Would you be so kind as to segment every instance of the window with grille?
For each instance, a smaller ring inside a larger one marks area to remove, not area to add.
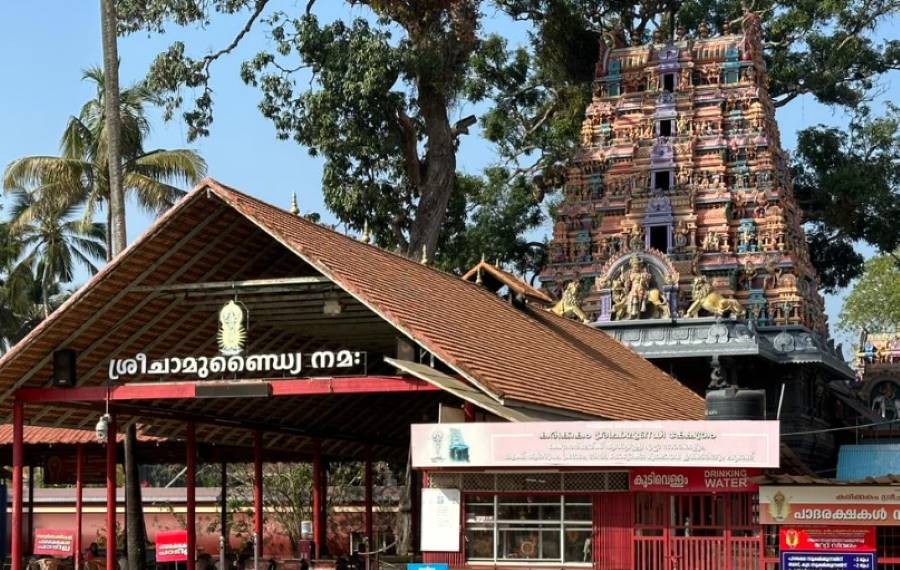
[[[466,496],[465,517],[466,555],[469,561],[528,561],[578,564],[591,562],[592,536],[592,500],[590,496],[473,494]]]

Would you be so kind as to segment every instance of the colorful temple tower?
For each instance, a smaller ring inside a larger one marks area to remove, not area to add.
[[[622,40],[601,43],[593,98],[583,123],[581,149],[569,170],[550,245],[550,263],[540,276],[544,287],[558,298],[575,283],[583,294],[581,307],[594,326],[603,329],[702,393],[707,388],[727,385],[766,388],[769,413],[774,417],[786,404],[798,431],[830,426],[835,416],[827,401],[829,380],[853,377],[829,338],[823,303],[805,239],[786,154],[781,147],[773,103],[767,90],[760,22],[756,14],[747,13],[737,34],[728,29],[712,38],[704,25],[695,39],[680,32],[667,41],[658,34],[650,44],[625,46]],[[798,445],[827,455],[833,441]]]

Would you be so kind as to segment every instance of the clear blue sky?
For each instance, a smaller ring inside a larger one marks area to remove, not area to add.
[[[101,63],[98,1],[30,0],[23,2],[0,2],[0,22],[4,23],[0,41],[0,66],[6,79],[0,88],[0,166],[25,155],[56,154],[60,135],[69,116],[77,113],[82,103],[92,96],[91,86],[81,80],[81,69]],[[271,45],[260,29],[250,35],[233,55],[214,66],[215,118],[210,137],[188,144],[181,122],[164,123],[157,115],[148,148],[195,148],[208,162],[210,175],[223,182],[277,205],[288,206],[291,192],[298,192],[301,210],[323,212],[326,221],[334,221],[323,206],[320,185],[322,163],[292,141],[276,141],[273,125],[258,112],[259,91],[242,83],[238,77],[238,63]],[[223,47],[244,23],[238,18],[218,18],[205,31],[171,29],[163,36],[139,34],[120,39],[121,81],[124,86],[142,78],[155,55],[176,39],[184,41],[192,55]],[[803,96],[777,112],[785,147],[793,148],[798,130],[819,123],[839,125],[846,122],[846,117]],[[493,149],[475,134],[466,138],[460,152],[460,169],[474,173],[492,161]],[[525,29],[488,9],[484,27],[525,42]],[[350,14],[366,15],[362,9],[348,9],[343,1],[330,0],[316,3],[316,11],[323,20]],[[131,241],[145,229],[151,219],[136,210],[129,212],[129,237]],[[884,81],[885,100],[900,100],[896,73]],[[293,11],[302,10],[303,1],[273,1],[277,8]],[[837,297],[826,299],[832,323],[841,304]],[[471,108],[456,109],[459,118],[478,111]],[[897,36],[890,25],[885,36]]]

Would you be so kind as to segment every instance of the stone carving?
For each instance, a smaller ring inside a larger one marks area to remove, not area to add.
[[[550,310],[554,313],[560,316],[567,316],[571,315],[576,317],[584,323],[590,322],[588,318],[581,307],[581,300],[580,296],[581,286],[580,281],[576,280],[568,284],[560,299]]]
[[[584,117],[582,148],[566,172],[564,200],[557,217],[566,224],[555,227],[548,268],[540,276],[547,290],[562,290],[573,273],[594,276],[610,285],[616,276],[603,269],[626,253],[649,255],[653,247],[679,265],[679,271],[719,276],[734,270],[740,283],[710,281],[712,291],[728,297],[738,284],[743,303],[745,295],[763,294],[762,302],[745,302],[745,309],[762,327],[785,322],[806,326],[823,337],[826,333],[822,302],[814,287],[804,287],[814,276],[791,183],[791,173],[780,145],[773,108],[766,90],[767,72],[757,56],[764,51],[758,26],[733,27],[731,35],[714,35],[706,24],[698,36],[681,43],[629,47],[624,30],[612,33],[597,68],[597,89]],[[672,314],[693,306],[690,282],[665,284],[654,267],[660,298],[669,297]],[[600,318],[614,318],[611,287],[598,287],[585,293],[585,305],[600,308]],[[589,229],[589,240],[585,240],[580,222],[586,212],[603,214]],[[660,203],[653,191],[671,201],[666,220],[661,219]],[[790,297],[792,306],[788,313],[768,300]],[[755,267],[756,275],[743,274],[746,267]],[[623,319],[628,314],[627,303],[620,305]],[[769,270],[769,259],[775,260],[777,271]],[[566,276],[563,282],[556,281],[559,273]],[[614,291],[621,297],[623,286]]]
[[[692,303],[686,312],[686,316],[690,318],[698,317],[701,309],[706,311],[718,317],[724,317],[727,313],[733,318],[743,315],[743,308],[741,304],[734,299],[724,297],[719,293],[713,290],[707,279],[703,276],[694,278],[692,296]]]
[[[650,287],[653,278],[651,273],[645,268],[644,263],[639,256],[635,255],[630,258],[628,271],[623,267],[618,274],[612,281],[612,307],[614,320],[630,320],[644,318],[670,318],[671,314],[668,302],[665,296],[659,289]]]

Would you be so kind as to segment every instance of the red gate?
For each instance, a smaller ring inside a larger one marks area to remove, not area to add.
[[[632,569],[637,570],[757,570],[761,567],[762,537],[757,521],[757,503],[753,494],[688,494],[636,493],[635,497],[633,551]]]

